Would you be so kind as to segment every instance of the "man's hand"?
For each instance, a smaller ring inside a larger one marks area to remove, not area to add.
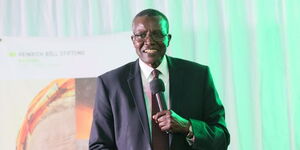
[[[185,135],[187,135],[189,131],[189,128],[190,124],[188,120],[184,118],[183,118],[175,113],[174,111],[170,110],[165,110],[160,112],[159,112],[152,116],[152,118],[155,122],[159,124],[160,129],[163,131],[175,133],[181,133]]]

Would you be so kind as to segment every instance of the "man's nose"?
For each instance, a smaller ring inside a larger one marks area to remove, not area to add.
[[[151,34],[148,33],[144,39],[145,44],[150,44],[148,45],[154,44],[155,41],[153,39],[151,35]]]

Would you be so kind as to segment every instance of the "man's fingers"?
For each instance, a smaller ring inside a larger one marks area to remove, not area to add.
[[[160,117],[157,119],[158,122],[169,121],[171,120],[171,116],[169,115],[164,115]]]
[[[171,125],[166,122],[161,122],[160,124],[159,122],[159,127],[161,130],[162,131],[169,131],[171,127]]]
[[[152,116],[153,120],[157,123],[158,123],[159,126],[162,132],[163,131],[167,132],[171,131],[172,126],[171,121],[172,123],[172,119],[171,112],[168,110],[163,111],[159,112]]]
[[[171,125],[171,121],[172,123],[171,119],[165,119],[163,120],[159,120],[158,123],[160,127],[166,125]],[[160,119],[163,118],[162,116]]]
[[[179,132],[185,133],[186,132],[186,128],[188,124],[188,121],[185,119],[181,117],[171,110],[166,110],[164,111],[156,113],[158,114],[153,115],[153,118],[156,123],[158,123],[159,127],[161,130],[162,131],[167,132],[171,133],[170,132],[174,133]]]
[[[159,112],[152,116],[153,119],[157,121],[158,121],[158,119],[162,116],[166,115],[170,115],[171,114],[169,110],[166,110]]]
[[[165,126],[161,128],[161,131],[170,132],[172,132],[171,128],[167,126]]]

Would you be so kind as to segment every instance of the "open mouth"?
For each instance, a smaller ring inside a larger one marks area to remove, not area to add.
[[[142,51],[145,53],[153,54],[158,52],[158,50],[154,49],[147,49]]]

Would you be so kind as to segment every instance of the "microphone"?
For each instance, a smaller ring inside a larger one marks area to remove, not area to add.
[[[165,103],[165,98],[164,94],[165,88],[163,81],[161,79],[157,78],[158,79],[153,79],[150,83],[150,89],[153,95],[154,94],[155,94],[159,108],[159,111],[162,111],[167,109]]]

